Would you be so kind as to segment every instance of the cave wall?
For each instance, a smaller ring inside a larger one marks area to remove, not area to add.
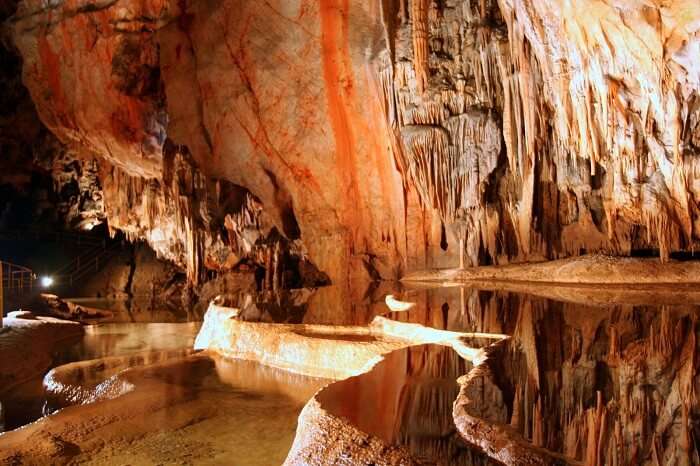
[[[42,121],[62,142],[87,157],[99,156],[109,226],[148,241],[158,253],[181,265],[195,281],[207,269],[227,269],[240,258],[241,231],[258,229],[263,239],[273,230],[295,254],[327,273],[335,284],[354,278],[393,278],[410,269],[457,264],[461,243],[469,265],[562,257],[593,251],[629,254],[638,249],[658,249],[663,260],[673,251],[692,249],[697,239],[699,185],[695,165],[700,147],[700,68],[699,5],[691,1],[656,6],[635,0],[582,2],[508,0],[258,1],[82,0],[51,2],[24,0],[7,26],[23,59],[23,78]],[[242,203],[227,204],[221,186],[245,188],[265,219],[260,228]],[[257,253],[259,262],[270,264],[276,253]]]
[[[405,268],[407,259],[425,267],[427,243],[441,251],[431,238],[441,233],[432,213],[421,213],[414,193],[405,193],[387,144],[386,125],[377,105],[375,77],[369,64],[374,49],[385,47],[379,4],[331,2],[241,2],[62,2],[46,7],[40,2],[22,2],[13,22],[14,39],[24,59],[23,77],[44,122],[63,142],[102,157],[114,182],[116,171],[134,180],[137,196],[144,186],[163,186],[166,167],[163,152],[168,143],[187,149],[194,178],[202,174],[205,183],[218,178],[245,187],[260,201],[273,226],[289,241],[301,239],[303,255],[338,283],[349,278],[397,277]],[[206,244],[216,244],[221,232],[207,228],[207,216],[197,212],[163,218],[156,222],[170,244],[159,244],[152,237],[163,239],[138,203],[105,203],[111,225],[148,239],[157,251],[181,264],[204,261]],[[183,204],[206,205],[209,199],[183,191]],[[193,227],[173,220],[192,218]],[[192,276],[198,274],[199,266],[188,264]],[[187,238],[203,234],[202,240]]]
[[[474,263],[565,257],[589,250],[629,255],[634,249],[658,249],[663,260],[673,251],[690,249],[696,241],[697,204],[698,108],[700,69],[698,61],[700,7],[695,1],[653,6],[646,2],[624,1],[569,2],[401,0],[387,5],[394,56],[386,60],[382,75],[386,116],[400,141],[398,153],[402,174],[418,189],[425,204],[439,211],[442,218],[465,240],[468,259]]]
[[[81,158],[63,144],[42,124],[30,95],[21,80],[22,60],[9,40],[0,33],[0,85],[2,89],[0,96],[0,230],[12,230],[20,228],[48,226],[60,228],[89,228],[104,220],[101,191],[97,177],[95,160],[89,157]],[[0,23],[8,19],[15,11],[17,4],[13,1],[0,2]]]

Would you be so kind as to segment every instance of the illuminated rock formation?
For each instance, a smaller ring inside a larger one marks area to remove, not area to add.
[[[481,263],[484,255],[497,262],[538,257],[554,258],[578,254],[580,250],[602,250],[628,255],[633,249],[658,248],[665,259],[670,251],[690,248],[697,238],[694,225],[697,218],[695,168],[698,151],[700,71],[692,57],[700,46],[697,23],[700,7],[688,1],[657,7],[635,1],[561,4],[557,2],[503,1],[431,2],[429,15],[422,14],[421,1],[414,0],[410,18],[403,17],[389,29],[390,51],[381,75],[387,119],[401,141],[396,152],[403,177],[417,188],[423,203],[438,210],[442,218],[465,242],[467,255],[473,265]],[[429,44],[427,72],[423,45]],[[421,40],[424,30],[430,30],[430,41]],[[385,18],[395,17],[389,8]]]
[[[406,252],[404,194],[381,130],[385,126],[380,111],[364,112],[367,103],[377,101],[370,83],[374,76],[363,66],[365,42],[348,45],[349,17],[378,19],[357,21],[362,33],[380,43],[382,30],[377,8],[370,12],[360,5],[307,2],[291,7],[285,3],[264,5],[257,2],[212,4],[177,2],[57,3],[47,8],[38,2],[22,2],[13,22],[15,42],[24,59],[24,81],[31,92],[44,123],[64,141],[105,159],[105,206],[110,225],[149,241],[158,252],[186,267],[193,280],[203,264],[219,268],[228,265],[226,255],[218,261],[207,260],[221,254],[217,229],[198,208],[209,200],[216,209],[216,196],[199,197],[199,192],[219,181],[245,187],[261,204],[270,221],[288,241],[301,240],[300,254],[341,283],[347,276],[398,276]],[[164,197],[167,184],[167,147],[186,145],[192,181],[183,185],[185,199],[159,200],[144,210],[142,205],[154,197]],[[158,209],[169,214],[159,219],[150,215]],[[239,212],[223,211],[221,216],[235,218]],[[277,62],[285,62],[284,71],[274,68]],[[246,227],[229,223],[234,231]]]
[[[462,254],[467,265],[572,256],[586,250],[626,255],[641,249],[658,249],[663,260],[673,251],[693,249],[697,239],[699,188],[696,163],[700,149],[699,5],[690,1],[659,5],[633,0],[562,3],[553,1],[495,0],[295,1],[194,2],[167,0],[89,0],[46,2],[23,0],[9,25],[23,63],[23,78],[45,126],[85,157],[100,157],[106,216],[111,226],[149,241],[159,253],[184,267],[195,282],[206,270],[225,270],[240,260],[244,229],[266,239],[272,227],[285,242],[269,241],[255,262],[270,271],[280,248],[308,261],[340,284],[351,278],[391,278],[418,268],[455,264]],[[221,197],[226,185],[242,187],[267,221],[258,224],[247,200],[233,208]]]

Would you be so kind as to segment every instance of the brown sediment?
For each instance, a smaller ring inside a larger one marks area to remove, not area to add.
[[[74,322],[47,317],[35,317],[29,312],[10,313],[3,321],[0,330],[0,392],[8,391],[13,387],[18,385],[42,374],[50,367],[52,360],[52,355],[62,343],[75,340],[83,335],[83,329],[81,325]]]
[[[404,276],[402,281],[429,281],[442,282],[446,281],[467,283],[489,281],[516,284],[520,282],[607,285],[633,285],[662,284],[676,286],[700,283],[700,261],[668,261],[661,264],[658,259],[648,258],[630,258],[601,255],[590,255],[583,257],[533,263],[515,264],[499,266],[486,266],[463,269],[450,269],[417,271]]]
[[[114,383],[127,389],[105,394],[101,401],[65,408],[50,416],[23,428],[3,434],[1,438],[0,463],[33,465],[86,463],[99,464],[132,463],[144,464],[152,462],[178,463],[184,460],[196,463],[280,464],[292,441],[297,417],[304,403],[325,381],[281,372],[246,361],[227,361],[207,355],[194,355],[153,365],[126,369],[114,377]],[[248,435],[241,427],[251,423],[255,435]],[[250,451],[257,450],[251,459]]]

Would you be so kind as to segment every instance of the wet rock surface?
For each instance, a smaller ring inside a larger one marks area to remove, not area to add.
[[[44,373],[51,363],[52,359],[51,355],[60,345],[77,339],[83,335],[83,329],[78,323],[47,317],[37,317],[26,311],[11,314],[3,320],[0,329],[0,349],[2,357],[0,361],[0,374],[2,391],[8,390],[14,386]]]
[[[699,280],[700,262],[693,260],[672,260],[662,264],[656,258],[622,258],[598,254],[574,258],[523,264],[516,264],[500,266],[486,266],[461,269],[449,269],[418,271],[408,274],[401,280],[411,282],[442,282],[446,281],[461,282],[501,282],[511,287],[521,282],[525,287],[532,283],[543,283],[573,285],[595,285],[609,287],[618,286],[625,290],[638,290],[655,286],[666,291],[689,291]]]

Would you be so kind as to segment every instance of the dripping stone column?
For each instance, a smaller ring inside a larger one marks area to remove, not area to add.
[[[415,69],[418,92],[422,94],[428,85],[428,0],[412,0],[411,5],[412,37],[414,56],[414,69]]]

